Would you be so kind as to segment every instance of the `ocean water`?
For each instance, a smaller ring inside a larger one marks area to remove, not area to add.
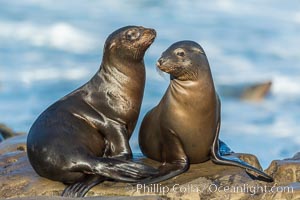
[[[252,0],[240,1],[236,0],[188,1],[129,0],[117,1],[90,1],[76,0],[72,1],[30,0],[7,1],[0,0],[0,121],[12,127],[17,131],[28,131],[36,118],[41,112],[58,99],[85,83],[98,70],[101,60],[104,41],[109,34],[120,27],[128,25],[141,25],[156,29],[158,34],[155,42],[146,53],[145,58],[147,77],[143,104],[139,120],[131,142],[134,152],[140,152],[136,138],[140,122],[147,111],[159,102],[169,83],[168,75],[161,76],[156,72],[155,64],[161,53],[174,42],[187,39],[196,41],[203,46],[209,59],[216,87],[222,94],[222,86],[246,84],[272,80],[271,94],[263,101],[259,103],[244,102],[232,97],[222,96],[222,115],[221,138],[236,152],[245,152],[257,155],[264,168],[268,166],[271,160],[290,157],[300,149],[300,38],[300,2],[295,0],[287,2],[276,0]]]

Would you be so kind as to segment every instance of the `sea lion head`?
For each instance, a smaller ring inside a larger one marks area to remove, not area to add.
[[[153,42],[156,36],[156,32],[154,29],[146,28],[139,26],[127,26],[117,30],[110,34],[105,43],[104,52],[104,59],[120,59],[123,61],[136,61],[140,62],[143,58],[146,51]]]
[[[162,71],[170,74],[171,79],[186,80],[192,80],[197,79],[198,75],[205,71],[210,70],[207,58],[203,49],[199,44],[193,41],[180,41],[173,44],[164,52],[162,54],[160,58],[157,62],[157,67]]]

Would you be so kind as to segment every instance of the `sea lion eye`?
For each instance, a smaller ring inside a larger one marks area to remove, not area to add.
[[[185,55],[185,51],[183,49],[179,48],[177,48],[174,52],[177,56],[182,57],[186,56]]]
[[[177,52],[176,55],[182,57],[186,54],[182,51],[179,52]]]
[[[126,34],[126,38],[129,40],[137,40],[135,39],[139,38],[140,34],[140,32],[136,30],[129,30]]]

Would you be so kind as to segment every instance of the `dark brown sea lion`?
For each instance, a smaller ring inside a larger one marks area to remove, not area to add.
[[[170,74],[171,79],[170,84],[167,90],[159,104],[147,113],[143,120],[139,134],[139,141],[141,149],[144,155],[152,159],[163,163],[160,168],[160,174],[146,179],[140,183],[154,183],[168,179],[182,173],[188,169],[190,164],[204,162],[210,159],[217,164],[224,164],[238,166],[246,169],[254,173],[257,177],[267,181],[274,180],[268,175],[236,157],[229,157],[232,152],[226,144],[219,140],[220,118],[221,105],[220,100],[215,90],[214,84],[207,58],[201,46],[195,42],[191,41],[180,41],[170,46],[162,55],[157,64],[158,68],[163,71]]]
[[[112,33],[105,42],[103,58],[99,71],[85,84],[47,108],[36,120],[29,131],[27,142],[28,156],[31,164],[36,172],[41,176],[68,184],[73,184],[66,188],[63,194],[65,196],[84,196],[91,187],[107,179],[129,182],[136,182],[157,173],[155,169],[126,160],[133,156],[128,142],[134,129],[139,115],[145,83],[145,69],[143,59],[145,52],[155,39],[157,33],[152,29],[134,26],[126,26]]]

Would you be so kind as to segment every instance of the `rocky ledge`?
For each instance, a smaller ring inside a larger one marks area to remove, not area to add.
[[[159,184],[141,185],[131,185],[123,183],[110,182],[108,181],[98,185],[88,192],[86,199],[92,198],[92,196],[101,196],[105,199],[198,199],[241,199],[245,200],[252,199],[300,199],[300,153],[298,153],[292,158],[273,161],[269,167],[265,171],[276,180],[272,183],[268,183],[252,180],[244,170],[236,167],[216,165],[209,161],[204,163],[190,166],[189,171],[170,180]],[[43,199],[62,199],[59,196],[65,187],[62,183],[52,181],[41,177],[36,174],[30,165],[26,153],[26,135],[11,138],[0,143],[0,198]],[[257,159],[254,155],[246,154],[236,154],[242,159],[257,167],[261,168]],[[137,161],[157,166],[159,164],[144,158]]]
[[[20,132],[16,132],[6,125],[2,123],[0,123],[0,142],[2,142],[2,141],[11,137],[17,136],[20,135],[24,135],[25,133]]]

